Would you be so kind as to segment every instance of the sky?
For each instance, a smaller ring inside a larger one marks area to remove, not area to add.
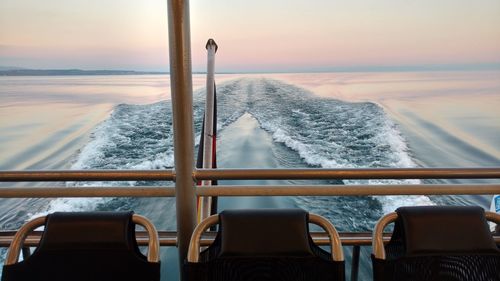
[[[190,0],[193,71],[204,71],[206,62],[205,44],[208,38],[214,38],[219,46],[216,62],[217,72],[276,72],[350,70],[403,69],[415,67],[432,68],[500,68],[500,0],[363,0]],[[13,66],[43,69],[63,68],[168,71],[167,0],[22,0],[0,0],[0,66]]]

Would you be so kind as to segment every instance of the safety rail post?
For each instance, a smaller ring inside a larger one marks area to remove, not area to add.
[[[182,265],[187,255],[191,233],[192,233],[196,225],[196,202],[195,185],[193,177],[194,165],[194,136],[193,113],[192,72],[191,65],[189,2],[188,0],[168,0],[169,49],[171,90],[173,113],[174,151],[174,155],[176,175],[176,181],[175,185],[176,193],[176,210],[178,241],[178,250],[181,278],[184,279],[182,272]]]
[[[206,44],[207,54],[207,68],[206,91],[206,100],[205,107],[204,124],[203,149],[203,163],[202,167],[205,169],[213,169],[213,164],[214,134],[213,136],[214,128],[214,112],[216,104],[215,103],[215,57],[218,47],[213,39],[209,39]],[[200,203],[198,207],[199,209],[198,223],[211,215],[211,211],[212,197],[205,196],[198,199]],[[208,186],[212,185],[212,180],[203,180],[201,183],[202,186]]]

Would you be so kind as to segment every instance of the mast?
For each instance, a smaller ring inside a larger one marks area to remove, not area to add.
[[[215,77],[214,79],[215,71],[215,57],[218,47],[213,39],[209,39],[206,44],[207,54],[207,60],[206,99],[202,143],[203,149],[202,168],[207,169],[214,168],[215,144],[216,138],[215,134],[217,121],[215,114]],[[200,222],[211,215],[212,203],[212,197],[199,197],[198,216],[198,222]],[[212,180],[205,180],[201,182],[201,186],[212,186]]]

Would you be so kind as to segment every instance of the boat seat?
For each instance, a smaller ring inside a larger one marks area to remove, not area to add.
[[[500,281],[500,251],[494,241],[487,222],[489,220],[500,224],[500,215],[484,211],[481,207],[465,206],[422,206],[420,207],[402,207],[380,219],[373,233],[373,253],[372,257],[374,280],[395,281],[403,281],[407,280],[420,281],[438,280],[443,281]],[[384,246],[382,236],[385,227],[395,221],[392,237],[388,244]]]
[[[2,281],[26,281],[30,280],[45,281],[130,281],[134,280],[147,281],[160,281],[159,245],[158,234],[153,224],[147,219],[132,212],[57,212],[33,220],[22,226],[15,236],[9,249],[3,270]],[[41,226],[45,227],[39,245],[29,257],[22,261],[18,261],[20,252],[29,233]],[[147,231],[149,235],[148,253],[146,258],[139,250],[135,235],[135,224],[143,226]]]
[[[344,273],[344,258],[339,236],[334,227],[328,220],[300,209],[253,209],[249,210],[226,210],[217,215],[211,216],[200,223],[193,233],[190,243],[187,261],[184,265],[184,274],[188,281],[245,281],[254,280],[265,281],[270,280],[277,281],[281,280],[294,281],[326,281],[345,280]],[[331,254],[315,245],[309,233],[309,223],[317,224],[327,232],[330,238]],[[207,248],[200,253],[200,237],[209,227],[219,224],[216,240]]]

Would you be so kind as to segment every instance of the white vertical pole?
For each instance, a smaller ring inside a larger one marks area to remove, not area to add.
[[[212,168],[213,156],[213,144],[214,138],[213,134],[214,130],[214,107],[216,106],[214,102],[215,82],[215,54],[218,47],[213,39],[209,39],[206,44],[207,54],[207,72],[206,87],[207,91],[206,95],[205,114],[204,132],[203,153],[203,168]],[[211,206],[211,197],[204,197],[200,199],[199,221],[210,216]],[[202,186],[211,186],[211,181],[209,180],[202,181]]]

